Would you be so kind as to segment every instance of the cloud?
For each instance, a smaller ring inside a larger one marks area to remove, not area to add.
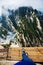
[[[14,8],[21,6],[33,6],[35,8],[41,8],[43,4],[43,0],[0,0],[0,5],[6,7],[12,7],[10,8],[16,7]]]
[[[1,0],[3,1],[0,1],[1,8],[3,6],[7,8],[11,8],[9,7],[14,8],[16,8],[20,6],[20,4],[21,6],[24,1],[25,0],[8,0],[10,1],[6,0]]]
[[[39,9],[43,10],[43,5],[42,7],[43,3],[43,0],[0,0],[0,14],[1,12],[2,6],[4,6],[6,8],[15,9],[21,6],[33,6],[31,7],[41,10]]]

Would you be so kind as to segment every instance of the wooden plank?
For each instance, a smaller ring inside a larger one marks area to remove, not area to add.
[[[5,49],[0,49],[0,60],[5,60],[7,55],[7,50]]]
[[[3,52],[7,52],[7,49],[0,49],[0,53]]]
[[[28,58],[29,57],[35,62],[43,62],[43,47],[24,47],[25,52],[29,53],[28,54]],[[11,57],[10,60],[16,60],[17,61],[22,59],[22,48],[18,47],[19,48],[10,48],[9,51],[9,56]]]

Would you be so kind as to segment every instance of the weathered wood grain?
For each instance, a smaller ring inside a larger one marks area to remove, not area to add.
[[[28,54],[28,58],[29,57],[35,62],[43,62],[43,47],[24,47],[25,52],[29,53]],[[12,60],[16,60],[17,61],[22,59],[22,48],[18,47],[19,48],[10,48],[9,51],[9,56],[10,58],[8,59]]]

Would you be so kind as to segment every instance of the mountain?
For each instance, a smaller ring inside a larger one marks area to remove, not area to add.
[[[11,32],[12,34],[16,34],[14,33],[17,32],[19,24],[20,21],[22,17],[26,17],[27,19],[31,18],[32,20],[32,16],[35,14],[39,21],[40,26],[39,29],[40,27],[43,32],[43,13],[37,10],[32,8],[33,7],[20,7],[16,10],[11,10],[9,9],[5,11],[4,14],[3,12],[0,18],[0,36],[2,39],[6,39],[8,35],[9,37],[10,33],[9,32]],[[8,13],[7,15],[5,12],[7,11]],[[4,8],[4,10],[5,10],[5,9]],[[37,23],[38,23],[38,22],[37,21]]]
[[[32,8],[33,7],[21,7],[15,11],[15,19],[18,24],[17,25],[19,26],[18,29],[19,34],[17,35],[19,36],[18,40],[19,42],[23,47],[28,46],[43,46],[43,13],[37,10]]]
[[[15,15],[19,20],[19,17],[23,17],[27,15],[27,16],[31,17],[29,16],[32,16],[32,12],[34,12],[36,14],[40,21],[40,23],[43,29],[43,13],[42,12],[32,8],[33,7],[21,7],[16,10],[15,11]]]

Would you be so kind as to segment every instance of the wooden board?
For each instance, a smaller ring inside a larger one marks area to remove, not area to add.
[[[29,53],[28,54],[29,59],[30,58],[35,62],[43,62],[43,47],[24,47],[25,52]],[[18,47],[19,48],[10,48],[9,50],[9,54],[8,54],[10,58],[8,59],[12,60],[16,60],[17,61],[22,59],[22,48]]]
[[[5,49],[0,49],[0,60],[6,60],[7,52],[7,50]]]

